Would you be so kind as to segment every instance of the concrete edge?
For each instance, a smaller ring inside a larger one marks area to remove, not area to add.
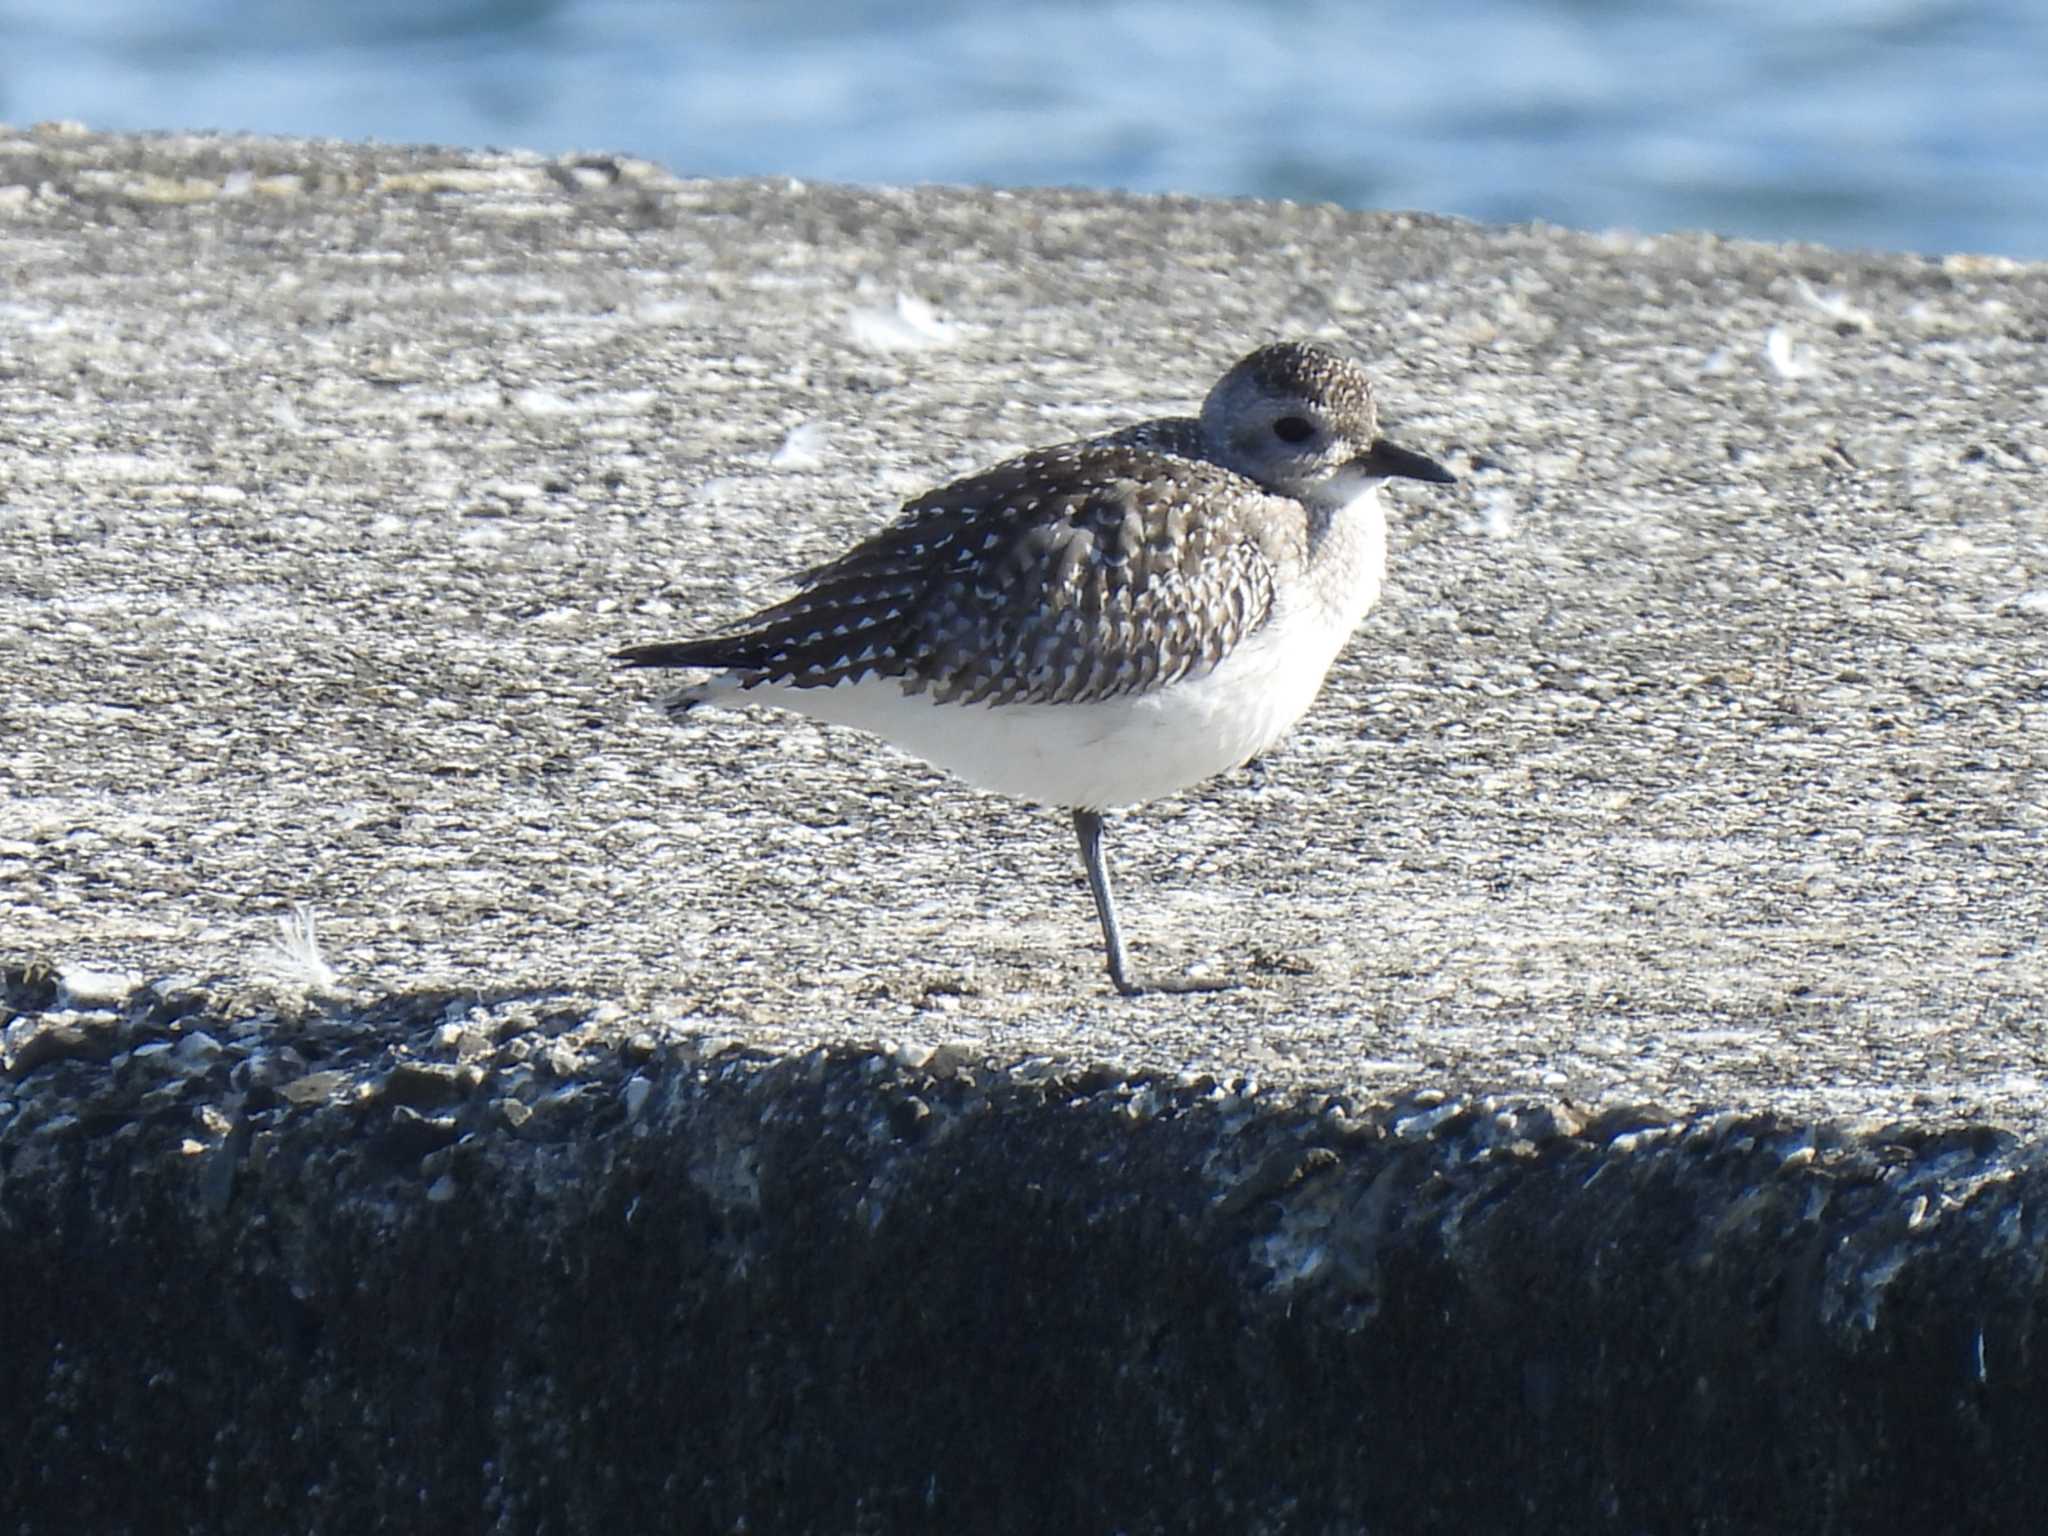
[[[0,1107],[0,1295],[11,1323],[0,1389],[0,1495],[22,1529],[388,1530],[487,1529],[883,1530],[924,1523],[992,1529],[1331,1530],[1469,1527],[1737,1530],[2022,1526],[2048,1490],[2032,1447],[2048,1426],[2039,1374],[2045,1176],[2036,1151],[1997,1131],[1800,1126],[1762,1114],[1675,1120],[1648,1107],[1581,1120],[1568,1107],[1420,1090],[1385,1102],[1045,1059],[992,1063],[952,1049],[850,1043],[787,1055],[594,1023],[587,1002],[425,993],[335,1012],[163,983],[107,1008],[67,1008],[48,972],[6,970],[8,1065]]]

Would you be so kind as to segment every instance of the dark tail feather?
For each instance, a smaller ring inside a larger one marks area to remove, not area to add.
[[[611,660],[628,667],[645,668],[700,668],[721,670],[737,664],[734,641],[728,638],[709,638],[690,641],[655,643],[632,646],[612,653]]]

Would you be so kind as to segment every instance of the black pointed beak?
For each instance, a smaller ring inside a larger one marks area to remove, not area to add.
[[[1367,474],[1383,478],[1408,478],[1438,484],[1456,483],[1456,477],[1437,462],[1422,454],[1407,450],[1382,439],[1374,442],[1370,452],[1354,462]]]

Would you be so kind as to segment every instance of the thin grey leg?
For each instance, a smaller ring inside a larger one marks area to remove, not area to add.
[[[1109,974],[1118,992],[1125,996],[1135,996],[1142,990],[1130,978],[1128,956],[1121,934],[1109,881],[1102,856],[1103,817],[1098,811],[1075,809],[1072,814],[1074,828],[1079,842],[1081,855],[1105,940]]]

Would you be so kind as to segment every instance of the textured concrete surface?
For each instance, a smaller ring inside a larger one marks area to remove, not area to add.
[[[310,904],[343,989],[366,997],[415,986],[583,987],[678,1024],[793,1046],[842,1028],[1182,1067],[1398,1085],[1424,1080],[1688,1105],[1772,1101],[1795,1112],[2038,1115],[2048,531],[2041,504],[2048,272],[1682,240],[1609,239],[1263,206],[676,182],[647,167],[281,144],[22,137],[0,147],[6,303],[0,388],[0,725],[7,737],[0,932],[27,954],[105,972],[260,977],[281,915]],[[1056,816],[975,796],[854,736],[764,716],[675,729],[602,662],[609,648],[731,615],[928,483],[1020,447],[1187,405],[1248,344],[1276,334],[1341,338],[1373,365],[1398,431],[1467,476],[1457,494],[1408,495],[1387,596],[1304,729],[1257,774],[1120,819],[1110,835],[1140,960],[1245,974],[1238,994],[1122,1003],[1107,992],[1077,862]]]
[[[880,1529],[1017,1497],[1014,1528],[1865,1528],[1897,1507],[1997,1519],[2042,1497],[2038,1311],[2048,693],[2048,269],[1217,203],[689,182],[635,161],[0,131],[0,1232],[4,1481],[24,1530],[79,1511],[137,1530],[153,1492],[192,1529],[421,1529],[409,1505],[503,1528]],[[604,653],[734,614],[931,482],[1020,448],[1187,406],[1249,344],[1291,334],[1350,345],[1380,377],[1390,427],[1464,476],[1451,495],[1401,495],[1390,588],[1301,732],[1257,768],[1116,821],[1111,852],[1140,966],[1237,975],[1225,994],[1114,999],[1061,820],[976,796],[858,737],[762,715],[668,725]]]

